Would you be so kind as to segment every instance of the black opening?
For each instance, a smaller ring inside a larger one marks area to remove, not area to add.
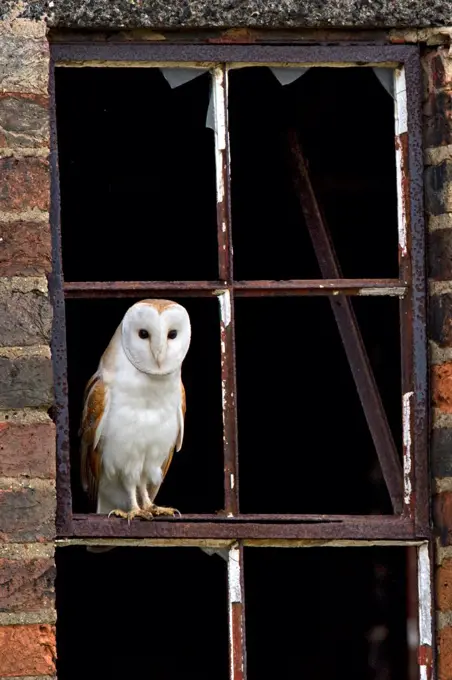
[[[171,680],[178,677],[209,680],[213,677],[228,680],[228,637],[226,564],[222,559],[208,556],[199,549],[187,548],[116,548],[109,553],[89,554],[84,547],[58,549],[56,554],[57,572],[57,668],[59,680],[147,678],[155,680]]]
[[[240,511],[252,513],[318,513],[351,514],[392,513],[392,508],[368,426],[328,298],[291,297],[253,300],[239,299],[235,301],[240,498]],[[400,342],[397,298],[356,298],[351,298],[369,358],[401,459],[402,451],[400,361]],[[341,297],[330,298],[341,305]]]
[[[245,548],[244,561],[248,679],[253,680],[275,677],[285,680],[304,677],[314,680],[341,680],[345,677],[355,680],[397,680],[408,679],[406,565],[406,550],[402,548],[353,548],[261,549]]]
[[[322,278],[294,188],[288,152],[287,132],[290,126],[295,128],[309,164],[312,183],[332,237],[344,278],[398,277],[397,196],[394,139],[394,101],[378,80],[371,68],[328,68],[314,67],[293,83],[282,86],[269,68],[251,67],[229,71],[229,122],[231,153],[232,224],[234,243],[235,279],[285,279]]]
[[[219,319],[218,303],[216,299],[197,299],[177,298],[178,302],[186,308],[190,316],[192,331],[191,345],[182,367],[182,379],[185,387],[187,405],[184,439],[182,450],[174,455],[171,465],[156,499],[159,504],[175,507],[182,513],[209,513],[221,509],[224,504],[220,354]],[[130,299],[111,299],[107,300],[67,300],[66,310],[71,466],[71,476],[74,512],[94,512],[81,486],[78,430],[82,409],[83,391],[88,380],[96,370],[101,357],[127,309],[138,300]]]
[[[205,126],[210,93],[210,75],[206,73],[183,85],[172,89],[158,68],[88,68],[56,68],[56,103],[60,177],[63,268],[66,281],[95,280],[187,280],[218,279],[216,227],[215,163],[213,131]]]

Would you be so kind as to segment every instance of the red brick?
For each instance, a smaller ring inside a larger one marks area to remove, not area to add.
[[[441,611],[452,610],[452,559],[448,559],[443,561],[436,571],[436,600],[437,606]]]
[[[49,168],[47,160],[39,158],[25,158],[21,159],[11,158],[2,158],[0,162],[0,175],[2,179],[0,186],[0,210],[8,212],[15,211],[23,211],[35,208],[48,211],[50,186],[49,177]]]
[[[50,421],[26,424],[5,421],[0,423],[0,476],[11,477],[22,475],[31,477],[50,478],[55,478],[55,443],[56,439],[54,422]]]
[[[19,221],[15,222],[0,223],[0,277],[7,277],[20,275],[25,276],[32,276],[49,273],[52,267],[51,254],[51,242],[50,227],[47,222],[40,223]]]
[[[55,567],[53,559],[0,559],[0,612],[31,612],[43,609],[51,609],[54,605],[54,589]]]
[[[452,627],[446,627],[439,631],[437,636],[438,654],[438,680],[452,680]]]
[[[433,366],[432,373],[432,380],[433,400],[434,406],[440,408],[443,412],[452,413],[452,363],[447,363]]]
[[[56,647],[55,638],[55,627],[50,625],[42,624],[40,625],[17,625],[0,627],[0,676],[21,676],[52,675],[55,670]]]

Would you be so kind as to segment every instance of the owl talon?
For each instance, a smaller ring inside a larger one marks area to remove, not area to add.
[[[167,507],[159,506],[153,504],[145,508],[145,512],[149,514],[151,517],[164,516],[177,516],[182,517],[180,511],[176,509],[171,507]]]
[[[138,508],[139,509],[132,510],[128,512],[122,511],[124,510],[116,509],[112,510],[108,515],[109,519],[111,515],[112,515],[122,518],[127,519],[129,524],[132,519],[137,516],[143,516],[143,511],[142,511]]]

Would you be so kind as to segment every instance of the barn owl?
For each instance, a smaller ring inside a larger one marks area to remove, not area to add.
[[[138,302],[128,309],[101,358],[97,370],[86,385],[80,429],[81,445],[81,476],[83,488],[96,507],[96,513],[119,516],[130,521],[136,517],[151,519],[156,516],[181,514],[174,508],[156,506],[154,501],[171,463],[174,451],[180,451],[183,441],[186,404],[184,388],[181,377],[181,367],[190,346],[191,328],[189,316],[185,308],[173,301],[150,299]]]

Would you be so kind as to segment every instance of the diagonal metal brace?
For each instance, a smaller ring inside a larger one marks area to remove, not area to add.
[[[378,457],[391,500],[394,512],[399,515],[403,509],[403,479],[402,468],[386,415],[350,299],[346,296],[334,297],[330,296],[330,301],[353,376]],[[296,133],[292,128],[289,132],[290,153],[293,166],[294,182],[302,210],[315,252],[323,277],[327,279],[343,278],[328,228],[321,213],[311,182],[307,166]]]

